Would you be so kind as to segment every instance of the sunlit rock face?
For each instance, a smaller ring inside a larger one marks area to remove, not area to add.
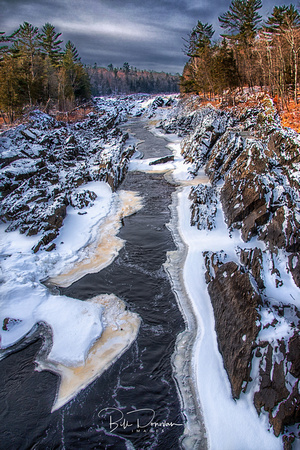
[[[221,246],[218,252],[208,252],[204,255],[206,262],[206,279],[214,311],[218,344],[231,385],[233,396],[237,398],[244,392],[251,392],[258,413],[266,412],[276,435],[286,432],[293,433],[291,426],[299,421],[299,402],[298,396],[299,374],[295,368],[295,347],[299,337],[300,301],[299,260],[300,239],[300,141],[297,133],[281,127],[271,100],[267,97],[256,98],[257,108],[235,108],[223,111],[207,106],[202,108],[196,99],[181,101],[173,118],[160,123],[166,131],[178,132],[185,136],[182,142],[182,154],[193,167],[192,173],[196,175],[203,167],[210,180],[211,186],[200,185],[191,191],[191,224],[200,229],[214,229],[217,210],[222,210],[229,234],[240,233],[243,243],[239,246],[232,246],[231,255],[223,255]]]

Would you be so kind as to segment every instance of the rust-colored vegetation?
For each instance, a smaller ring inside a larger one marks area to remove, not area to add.
[[[92,112],[96,112],[95,108],[93,106],[89,105],[83,105],[81,106],[73,109],[73,110],[65,112],[57,112],[54,114],[50,114],[53,115],[56,119],[56,120],[70,123],[74,123],[86,119],[88,115]]]
[[[292,129],[299,133],[300,133],[300,103],[295,104],[294,100],[290,100],[286,107],[280,111],[281,122],[282,126],[291,128]]]

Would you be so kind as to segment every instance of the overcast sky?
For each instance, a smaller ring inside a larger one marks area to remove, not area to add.
[[[187,59],[182,51],[184,44],[183,40],[199,20],[213,24],[216,33],[214,37],[218,37],[220,30],[217,17],[228,10],[231,0],[0,0],[0,31],[4,31],[8,34],[14,30],[25,21],[39,27],[48,22],[54,25],[57,31],[62,33],[63,41],[71,40],[77,48],[84,64],[97,64],[104,67],[111,63],[117,67],[121,67],[125,61],[138,68],[175,73],[181,73]],[[289,1],[281,1],[263,0],[264,5],[261,14],[270,14],[275,5],[289,4]]]

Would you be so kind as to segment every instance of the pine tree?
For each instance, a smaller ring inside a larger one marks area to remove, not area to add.
[[[252,44],[255,37],[258,26],[261,21],[261,17],[258,13],[258,11],[262,6],[261,0],[232,0],[228,11],[220,16],[219,20],[221,27],[229,31],[229,35],[222,35],[225,37],[232,38],[241,44],[248,46]]]
[[[27,22],[24,22],[15,33],[15,39],[13,47],[14,50],[17,55],[25,59],[29,62],[30,66],[30,70],[32,71],[32,75],[34,76],[34,56],[39,52],[40,48],[40,44],[39,39],[40,35],[37,27],[35,27]]]
[[[186,45],[184,50],[187,56],[191,57],[195,57],[200,56],[201,51],[210,46],[212,37],[214,33],[213,27],[207,23],[203,24],[200,20],[197,24],[193,29],[190,34]]]
[[[130,70],[130,67],[128,62],[124,62],[123,67],[124,68],[122,68],[125,73],[128,74]]]
[[[191,58],[188,64],[185,68],[183,77],[181,80],[181,86],[183,90],[201,92],[205,94],[213,91],[213,88],[211,72],[211,64],[212,51],[211,40],[214,33],[213,27],[207,23],[203,24],[200,20],[190,33],[184,52]]]
[[[80,63],[80,58],[77,50],[74,44],[69,40],[66,44],[65,49],[64,55],[63,57],[65,62],[68,61],[72,64],[75,63]]]
[[[239,84],[238,70],[237,69],[235,60],[233,50],[229,48],[225,39],[223,39],[221,45],[216,45],[214,49],[212,60],[212,69],[211,69],[213,81],[214,88],[214,92],[220,94],[218,95],[223,95],[223,92],[227,89],[232,90],[230,89],[236,88]]]
[[[5,36],[5,32],[0,32],[0,61],[1,61],[6,53],[7,53],[8,49],[8,45],[6,44],[9,40],[9,38]]]
[[[233,45],[234,53],[239,73],[241,77],[242,85],[245,83],[250,87],[254,86],[255,72],[255,56],[254,47],[258,26],[261,21],[261,17],[258,12],[258,11],[262,6],[261,0],[232,0],[228,11],[219,17],[219,21],[222,28],[228,30],[229,34],[221,35],[225,38]]]
[[[60,92],[60,97],[63,103],[63,107],[66,108],[65,101],[69,99],[71,106],[76,98],[90,98],[90,84],[88,75],[81,62],[77,49],[70,40],[66,44],[62,59],[62,65],[59,76],[60,82],[59,90]]]
[[[24,22],[14,34],[14,40],[12,50],[14,56],[18,58],[22,66],[23,71],[27,86],[28,100],[31,106],[35,100],[40,99],[40,94],[42,91],[42,85],[43,69],[40,54],[39,32],[37,27],[35,27],[27,22]]]
[[[57,66],[59,64],[62,55],[61,46],[60,46],[63,41],[59,39],[62,33],[56,33],[54,26],[47,22],[43,27],[40,35],[39,40],[43,53],[49,57],[50,61],[53,66]]]

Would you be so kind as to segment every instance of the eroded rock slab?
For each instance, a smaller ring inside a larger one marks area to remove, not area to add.
[[[251,284],[248,274],[242,272],[238,265],[232,262],[214,264],[215,254],[206,254],[206,265],[210,274],[214,272],[208,284],[208,291],[213,305],[218,344],[231,385],[233,398],[239,398],[244,381],[248,382],[250,374],[252,354],[259,329],[257,325],[258,317],[257,307],[261,300]]]

